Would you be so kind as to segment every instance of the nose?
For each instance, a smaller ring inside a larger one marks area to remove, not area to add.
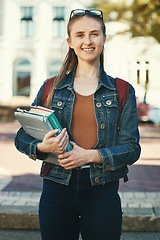
[[[90,45],[92,42],[90,34],[89,36],[88,34],[85,38],[84,44],[85,43],[86,45]]]

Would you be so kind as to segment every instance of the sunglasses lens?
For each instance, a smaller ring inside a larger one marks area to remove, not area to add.
[[[71,17],[76,16],[83,16],[87,13],[84,12],[86,11],[81,9],[77,9],[72,11],[71,12]]]
[[[92,15],[102,17],[102,12],[99,10],[91,10],[88,12]]]

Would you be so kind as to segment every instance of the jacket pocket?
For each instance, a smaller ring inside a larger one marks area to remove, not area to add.
[[[118,111],[119,111],[117,99],[116,94],[115,95],[107,96],[102,96],[102,104],[107,118],[108,124],[117,125],[118,115]]]

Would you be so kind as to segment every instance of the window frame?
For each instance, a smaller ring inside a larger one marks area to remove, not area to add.
[[[65,35],[65,13],[66,9],[65,6],[54,6],[53,9],[53,20],[52,18],[53,22],[53,37],[64,37]]]
[[[20,7],[21,9],[21,37],[26,38],[33,37],[34,33],[34,20],[33,22],[34,14],[34,7],[32,6],[22,6]]]
[[[15,96],[21,96],[30,97],[31,91],[31,63],[28,59],[24,58],[20,58],[22,59],[16,59],[13,65],[13,80],[12,95]],[[24,86],[20,87],[20,81],[24,81],[24,83],[26,82],[25,77],[29,83],[30,84],[24,84]],[[24,90],[26,91],[27,87],[29,90],[27,94],[22,94]],[[23,75],[24,73],[24,77]]]

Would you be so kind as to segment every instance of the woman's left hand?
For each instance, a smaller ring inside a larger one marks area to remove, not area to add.
[[[65,168],[67,170],[69,170],[80,167],[84,165],[89,164],[94,162],[99,163],[103,162],[102,161],[101,157],[97,150],[91,149],[87,150],[83,148],[78,146],[78,145],[73,142],[70,143],[73,145],[73,149],[71,151],[63,153],[58,155],[58,160],[61,166]]]

